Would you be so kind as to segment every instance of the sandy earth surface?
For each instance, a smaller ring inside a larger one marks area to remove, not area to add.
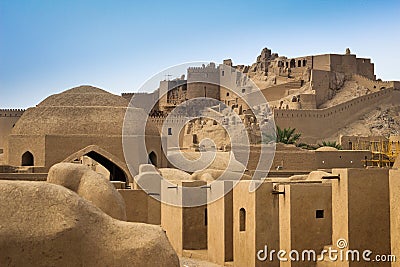
[[[360,85],[355,81],[345,81],[344,86],[338,90],[336,90],[336,92],[333,98],[327,101],[318,108],[326,108],[334,106],[339,104],[353,99],[367,94],[379,91],[378,87],[376,90],[372,91],[365,87]]]
[[[362,116],[359,120],[352,123],[341,129],[339,133],[343,135],[359,135],[363,136],[376,135],[382,135],[386,136],[393,135],[400,135],[400,103],[396,106],[383,105],[372,111]]]
[[[400,135],[400,103],[394,106],[390,105],[381,105],[374,110],[361,116],[358,120],[350,124],[343,128],[337,133],[329,139],[337,139],[339,133],[342,135],[358,135],[362,136],[375,135],[382,135],[386,136],[393,135]],[[355,81],[345,81],[344,86],[335,91],[335,95],[323,104],[318,108],[326,108],[334,106],[367,94],[379,91],[378,88],[371,90],[359,84]],[[279,105],[279,101],[284,101],[284,105],[291,101],[292,95],[290,95],[278,101],[271,102],[272,105]],[[311,93],[311,92],[308,82],[298,91],[302,93]]]
[[[180,257],[180,261],[181,267],[221,267],[221,265],[219,265],[205,261],[195,259],[191,258],[184,257]]]

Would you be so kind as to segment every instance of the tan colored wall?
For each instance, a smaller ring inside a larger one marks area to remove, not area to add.
[[[235,266],[255,266],[257,260],[256,256],[256,202],[255,193],[249,193],[249,183],[242,181],[237,184],[233,191],[233,232],[234,242],[233,246],[234,252],[234,262]],[[240,231],[240,226],[239,222],[240,218],[239,212],[242,207],[246,210],[246,231]]]
[[[396,88],[395,86],[396,83],[392,81],[379,81],[373,80],[364,76],[357,74],[353,74],[352,77],[353,80],[357,81],[357,83],[371,90],[373,90],[384,88],[382,89],[391,88]]]
[[[125,162],[125,159],[123,154],[121,136],[93,136],[89,135],[85,136],[81,136],[46,136],[46,143],[45,148],[46,158],[45,165],[48,169],[53,165],[64,160],[69,156],[78,151],[88,146],[93,145],[97,145],[108,152],[117,157],[120,161]]]
[[[400,169],[393,170],[395,169],[389,171],[389,180],[390,202],[390,214],[391,246],[391,254],[396,256],[397,261],[391,265],[394,267],[400,266],[400,241],[399,243],[400,237],[400,194],[399,196],[400,188]]]
[[[207,249],[207,226],[205,223],[206,210],[207,206],[205,205],[194,207],[184,207],[167,204],[165,203],[174,203],[178,205],[182,205],[182,203],[189,203],[191,198],[202,199],[206,204],[207,190],[199,188],[207,183],[203,181],[174,181],[174,185],[167,181],[162,181],[161,186],[161,197],[162,201],[161,208],[161,225],[165,231],[172,245],[177,253],[181,256],[184,249]],[[185,187],[196,187],[195,192],[185,190]],[[179,185],[179,188],[167,188],[175,185]]]
[[[13,127],[18,120],[22,115],[24,112],[24,110],[18,109],[0,109],[0,150],[4,150],[2,151],[4,152],[8,135],[10,134]]]
[[[207,190],[207,198],[209,202],[207,209],[208,211],[208,260],[223,266],[225,262],[233,261],[233,190],[229,191],[233,185],[233,181],[216,181],[211,184],[211,189]],[[226,193],[223,197],[216,200],[218,196],[221,196]]]
[[[183,215],[182,208],[162,203],[161,206],[161,226],[165,231],[170,242],[172,246],[178,255],[182,255],[183,251]]]
[[[329,99],[330,87],[330,75],[331,75],[329,71],[319,70],[315,69],[311,70],[311,86],[314,91],[315,89],[316,105],[317,107],[328,100]]]
[[[348,78],[353,74],[359,74],[367,77],[370,79],[375,79],[374,70],[374,65],[369,59],[361,58],[356,58],[356,55],[352,54],[348,55],[334,54],[327,54],[323,55],[319,55],[313,56],[313,68],[317,70],[332,71],[338,72],[345,73]]]
[[[348,78],[352,73],[357,73],[357,71],[356,56],[352,54],[348,55],[347,55],[330,54],[330,61],[331,71],[345,73]]]
[[[301,109],[315,109],[317,108],[316,99],[316,95],[314,94],[300,94],[300,105]]]
[[[316,159],[315,155],[315,151],[307,150],[282,151],[281,151],[275,151],[275,156],[272,164],[271,169],[275,169],[279,166],[283,167],[284,170],[309,170],[309,171],[317,169]]]
[[[11,135],[8,147],[8,158],[7,163],[13,166],[20,166],[22,154],[29,150],[33,154],[35,162],[35,166],[44,166],[47,171],[51,166],[64,160],[73,154],[89,146],[96,145],[116,157],[121,164],[121,168],[127,170],[125,163],[125,157],[123,152],[121,136],[115,136],[77,135],[62,136],[58,135],[36,136]],[[161,151],[161,139],[155,136],[146,136],[146,144],[148,152],[155,151],[157,155],[158,166],[164,167],[168,164],[166,158]],[[131,177],[129,171],[126,171],[127,178]],[[138,140],[142,140],[138,137],[134,137]]]
[[[219,99],[220,95],[219,89],[219,85],[203,82],[195,82],[193,83],[188,83],[187,88],[187,98],[190,99],[201,97],[205,97],[210,98]]]
[[[35,136],[33,135],[29,137],[12,135],[12,138],[9,138],[7,150],[6,155],[6,163],[13,166],[21,166],[22,155],[28,151],[32,153],[34,158],[34,166],[46,166],[45,149],[44,151],[45,145],[45,136]],[[50,168],[51,166],[47,167]]]
[[[148,196],[147,200],[148,208],[148,214],[147,223],[152,224],[160,225],[161,223],[161,202],[155,198]]]
[[[140,189],[122,189],[117,191],[122,195],[126,204],[126,208],[127,220],[131,222],[139,222],[151,224],[161,224],[161,203],[150,196],[144,191]]]
[[[282,128],[296,128],[297,132],[302,133],[301,141],[313,143],[320,140],[323,140],[338,132],[342,128],[352,122],[359,119],[360,115],[372,110],[382,104],[396,104],[400,102],[400,91],[391,89],[387,89],[374,93],[368,94],[333,107],[317,110],[274,110],[274,119],[276,124]]]
[[[336,244],[337,240],[341,238],[345,238],[348,244],[347,249],[369,250],[373,251],[371,258],[378,254],[390,255],[390,218],[389,195],[389,182],[387,169],[333,169],[333,175],[340,175],[340,180],[332,180],[332,225],[333,229],[332,238],[333,244]],[[347,263],[343,262],[341,266],[365,266],[365,262],[353,262]],[[374,262],[373,266],[390,266],[389,262]]]
[[[322,251],[325,245],[331,244],[332,240],[332,204],[331,185],[327,183],[292,183],[279,186],[279,191],[284,193],[279,196],[279,205],[280,249],[287,251],[296,250],[300,252],[307,250],[312,250],[316,251],[317,255]],[[280,266],[313,266],[316,264],[312,262],[297,261],[291,262],[289,256],[285,255],[290,260],[281,262]],[[316,210],[324,210],[324,218],[316,218]]]
[[[127,98],[130,102],[130,107],[136,107],[144,109],[148,114],[150,113],[150,109],[154,107],[153,106],[157,107],[158,105],[157,101],[159,96],[157,89],[156,91],[151,93],[147,93],[137,92],[132,94],[130,98],[129,99],[130,94],[125,94],[127,95],[122,94],[123,97]]]
[[[356,62],[357,74],[367,77],[370,79],[376,80],[375,79],[374,69],[374,65],[373,62],[372,64],[370,59],[358,58],[357,57]]]
[[[138,222],[147,223],[148,213],[147,194],[143,190],[137,189],[121,189],[117,191],[122,195],[126,205],[126,209],[127,221],[132,222]]]
[[[179,117],[169,118],[167,122],[164,117],[148,117],[151,121],[157,128],[160,134],[163,138],[163,142],[165,142],[165,145],[169,147],[174,147],[183,146],[182,141],[184,133],[182,130],[186,128],[185,127],[181,127],[186,124],[187,120],[187,118],[183,117]],[[171,128],[172,134],[173,135],[168,135],[168,128]],[[177,143],[176,140],[178,140],[182,143]]]
[[[206,222],[207,206],[203,205],[198,207],[183,208],[183,249],[194,250],[203,249],[207,249],[207,226]]]
[[[330,56],[327,54],[323,55],[317,55],[312,57],[312,64],[313,69],[317,70],[330,71]]]
[[[233,216],[234,256],[234,266],[279,266],[279,262],[275,259],[273,262],[263,261],[258,261],[256,255],[259,250],[263,250],[266,244],[269,250],[274,249],[279,250],[279,219],[278,196],[272,194],[273,183],[269,182],[263,182],[255,192],[249,193],[249,186],[252,181],[241,181],[235,187],[233,193]],[[240,208],[246,209],[246,227],[245,231],[240,231]]]
[[[371,152],[362,150],[358,151],[354,150],[340,150],[336,151],[315,151],[316,160],[318,169],[344,168],[362,168],[366,165],[363,161],[366,157],[370,159]]]
[[[310,171],[318,169],[345,168],[349,168],[354,167],[363,169],[365,156],[370,157],[370,152],[368,151],[341,150],[335,151],[319,151],[302,149],[295,147],[284,147],[280,144],[277,144],[277,146],[271,167],[271,170],[275,170],[279,166],[283,167],[283,170],[297,170]],[[257,167],[260,151],[256,146],[252,146],[250,150],[249,162],[247,167],[250,171],[254,171]]]

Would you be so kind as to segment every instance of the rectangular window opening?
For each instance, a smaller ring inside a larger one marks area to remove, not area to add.
[[[322,218],[324,218],[324,210],[316,210],[316,217],[317,219]]]

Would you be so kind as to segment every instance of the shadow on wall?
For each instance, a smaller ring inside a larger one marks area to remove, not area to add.
[[[64,160],[63,162],[71,162],[82,157],[82,156],[86,156],[94,160],[106,168],[110,173],[110,181],[119,181],[128,182],[129,178],[128,171],[124,170],[123,163],[118,160],[115,156],[97,146],[93,145],[94,146],[89,146],[73,154]]]

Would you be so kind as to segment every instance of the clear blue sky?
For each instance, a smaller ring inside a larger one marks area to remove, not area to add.
[[[0,108],[24,108],[35,105],[47,96],[81,84],[88,84],[100,87],[117,94],[138,90],[142,83],[154,74],[170,66],[191,61],[213,61],[219,63],[225,58],[232,58],[235,64],[251,64],[264,46],[278,53],[289,57],[325,53],[344,53],[346,46],[359,56],[372,58],[377,76],[385,80],[400,80],[400,1],[333,0],[325,1],[244,1],[228,0],[166,1],[133,1],[71,0],[67,1],[43,0],[32,1],[0,0]]]

